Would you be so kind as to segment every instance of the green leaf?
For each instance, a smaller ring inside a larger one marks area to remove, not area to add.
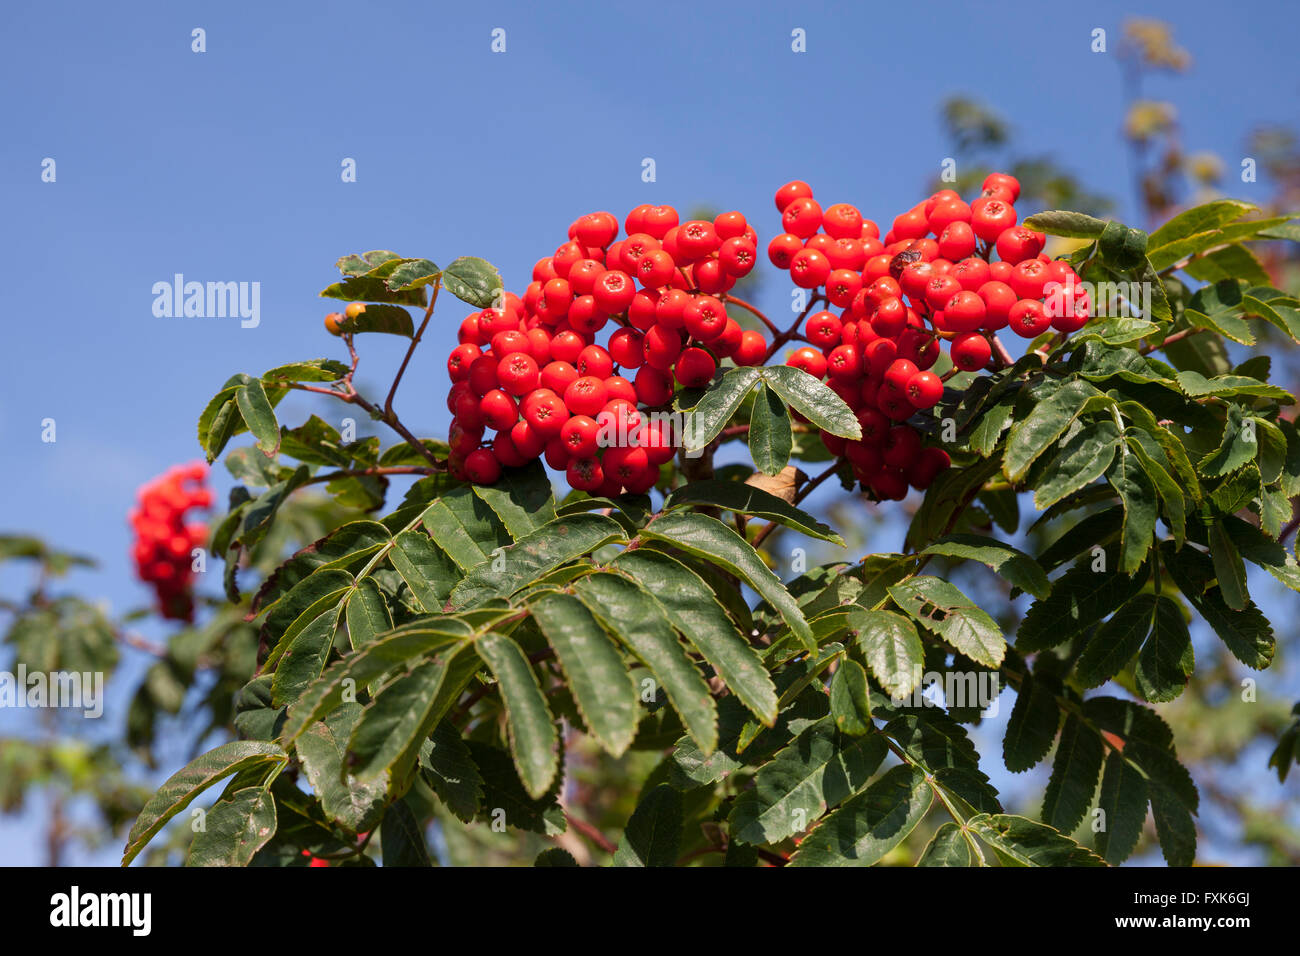
[[[857,643],[875,678],[895,700],[901,700],[916,687],[922,676],[924,650],[914,624],[909,618],[891,611],[881,610],[867,610],[855,615],[854,624],[858,631]]]
[[[236,403],[245,422],[257,440],[257,447],[269,457],[277,453],[280,446],[280,433],[274,410],[260,380],[253,380],[239,389],[235,395]]]
[[[389,275],[385,283],[390,291],[407,291],[420,288],[436,281],[442,276],[441,271],[435,263],[426,259],[406,260],[396,267]]]
[[[713,668],[736,697],[761,721],[769,727],[775,723],[777,714],[777,696],[774,684],[759,655],[743,638],[707,583],[692,570],[670,555],[640,549],[621,553],[611,564],[611,568],[628,573],[658,602],[673,625],[696,649]]]
[[[1019,689],[1008,723],[1003,743],[1003,757],[1007,769],[1014,773],[1024,772],[1037,765],[1048,753],[1056,736],[1061,714],[1052,687],[1044,681],[1025,674]]]
[[[831,807],[843,801],[865,785],[885,757],[887,749],[879,734],[847,738],[837,730],[833,718],[828,717],[813,723],[757,771],[753,788],[745,791],[737,798],[729,817],[730,831],[733,839],[752,844],[772,844],[804,832]]]
[[[472,569],[453,590],[450,597],[450,604],[457,609],[475,608],[491,598],[508,596],[538,578],[607,544],[625,541],[622,526],[612,518],[597,514],[578,514],[559,519],[525,536],[501,550],[496,559]]]
[[[1249,523],[1235,516],[1225,515],[1218,519],[1228,537],[1242,557],[1267,571],[1281,583],[1290,589],[1300,591],[1300,568],[1294,555],[1289,552],[1284,545]]]
[[[921,555],[941,555],[946,557],[977,561],[988,566],[1016,587],[1039,598],[1047,597],[1051,586],[1044,571],[1032,557],[1009,545],[991,538],[966,534],[951,534],[922,551]]]
[[[469,570],[491,559],[495,551],[510,543],[511,537],[491,507],[468,487],[459,487],[445,494],[431,504],[421,518],[421,522],[436,544],[464,570]]]
[[[1043,822],[1063,833],[1070,833],[1079,825],[1090,807],[1102,769],[1103,753],[1102,737],[1075,714],[1069,714],[1062,729],[1050,777],[1045,791],[1041,815]]]
[[[386,770],[390,770],[390,787],[400,787],[417,760],[421,744],[447,711],[478,664],[466,641],[442,648],[429,660],[418,664],[381,688],[359,718],[349,741],[349,765],[360,782],[375,780]]]
[[[1176,800],[1170,797],[1164,789],[1150,782],[1149,792],[1152,815],[1163,857],[1169,866],[1191,866],[1195,863],[1196,845],[1196,830],[1192,815]]]
[[[518,539],[539,529],[556,519],[555,503],[550,482],[540,461],[532,461],[525,467],[507,470],[495,485],[473,485],[473,492],[487,504],[502,522],[513,538]]]
[[[1217,449],[1204,457],[1198,464],[1200,472],[1209,477],[1218,477],[1238,471],[1256,458],[1259,449],[1256,428],[1246,422],[1245,413],[1241,406],[1233,404],[1228,407],[1221,441]]]
[[[898,765],[889,770],[867,789],[850,799],[823,820],[801,844],[789,862],[789,866],[871,866],[906,838],[928,811],[935,793],[920,769]]]
[[[197,795],[219,780],[261,764],[288,763],[288,754],[276,744],[259,741],[235,741],[218,747],[196,758],[166,780],[146,803],[128,834],[122,865],[127,866],[170,819],[190,804]]]
[[[941,825],[924,850],[916,865],[920,867],[969,867],[975,865],[976,861],[971,845],[957,824],[951,821]]]
[[[793,366],[780,365],[763,367],[756,370],[764,383],[813,424],[831,434],[850,439],[861,439],[861,427],[852,409],[823,382],[806,372]]]
[[[1098,805],[1104,815],[1102,828],[1097,831],[1094,841],[1095,849],[1109,864],[1118,864],[1128,857],[1137,845],[1146,817],[1148,791],[1146,780],[1139,770],[1127,762],[1119,752],[1112,752],[1106,759]]]
[[[1005,656],[1006,642],[997,623],[952,584],[937,577],[922,575],[890,587],[888,593],[898,606],[918,623],[973,660],[991,667],[999,666]]]
[[[332,359],[320,358],[291,363],[274,368],[264,373],[260,378],[264,384],[280,384],[286,382],[330,382],[339,381],[347,372],[349,368],[345,363]]]
[[[1150,631],[1157,601],[1154,594],[1139,594],[1118,609],[1107,622],[1099,627],[1087,644],[1075,665],[1078,679],[1084,688],[1098,687],[1121,671],[1138,652]]]
[[[578,867],[579,865],[570,852],[557,847],[553,847],[539,853],[534,862],[534,867]]]
[[[1181,546],[1186,537],[1186,504],[1184,491],[1165,467],[1168,459],[1158,441],[1145,432],[1136,431],[1128,437],[1128,448],[1136,457],[1140,466],[1155,488],[1164,508],[1166,520],[1177,544]]]
[[[683,821],[683,807],[682,794],[667,784],[658,784],[640,801],[629,820],[613,859],[613,865],[624,867],[665,867],[674,865],[680,852]]]
[[[1232,199],[1223,199],[1195,206],[1176,215],[1149,235],[1148,254],[1168,244],[1198,233],[1215,229],[1240,218],[1247,213],[1258,209],[1252,204]]]
[[[383,867],[432,867],[432,863],[422,828],[405,800],[396,800],[385,814],[380,827],[380,841],[382,856]]]
[[[1083,239],[1095,239],[1101,236],[1108,222],[1079,212],[1052,210],[1038,213],[1025,219],[1023,225],[1028,228],[1051,235]]]
[[[1147,701],[1162,702],[1174,699],[1182,693],[1194,669],[1194,652],[1188,627],[1181,607],[1177,602],[1163,595],[1157,598],[1151,632],[1141,651],[1134,674],[1137,690]]]
[[[431,541],[428,535],[416,530],[407,530],[398,534],[394,540],[395,546],[388,554],[394,568],[406,583],[415,599],[424,610],[431,612],[440,611],[461,576],[457,567],[446,554]]]
[[[552,648],[587,729],[606,751],[617,757],[625,751],[635,737],[639,715],[637,688],[616,646],[586,606],[577,598],[567,593],[545,593],[530,605],[531,614]]]
[[[526,793],[510,756],[497,747],[470,740],[466,742],[472,759],[482,776],[484,785],[483,808],[505,810],[505,822],[510,827],[550,836],[566,831],[566,823],[563,809],[557,804],[556,795],[562,780],[558,775],[552,788],[540,798],[534,799]]]
[[[1208,588],[1215,575],[1211,558],[1189,547],[1175,552],[1170,541],[1161,545],[1161,558],[1179,588],[1235,657],[1252,669],[1261,670],[1270,665],[1276,649],[1272,627],[1267,618],[1253,602],[1248,602],[1243,610],[1234,610],[1227,605],[1218,587]]]
[[[522,784],[531,798],[538,799],[548,791],[558,769],[557,736],[554,722],[537,678],[522,649],[510,637],[489,632],[476,642],[477,651],[496,677],[507,712],[511,750]]]
[[[717,746],[717,713],[708,685],[687,656],[665,611],[655,598],[631,577],[602,572],[586,576],[575,584],[575,591],[590,612],[651,671],[656,681],[661,684],[688,733],[704,753],[711,753]]]
[[[968,828],[998,853],[1000,858],[1020,866],[1103,866],[1105,862],[1088,850],[1049,826],[1021,816],[1005,814],[978,814],[967,821]]]
[[[376,638],[335,663],[303,692],[291,708],[282,735],[283,740],[290,743],[315,721],[339,705],[346,691],[364,687],[395,668],[406,665],[414,658],[426,655],[471,636],[471,629],[460,621],[450,618],[433,618],[404,625]]]
[[[1183,270],[1194,278],[1213,283],[1225,280],[1243,280],[1252,285],[1267,285],[1272,280],[1256,256],[1243,245],[1232,244],[1195,260]]]
[[[350,704],[345,708],[353,712],[350,719],[333,725],[318,721],[296,740],[296,747],[305,777],[319,799],[326,817],[353,833],[362,832],[371,828],[383,814],[387,783],[383,778],[369,783],[360,782],[346,770],[345,762],[348,735],[361,710],[360,705]]]
[[[1071,340],[1076,344],[1081,344],[1091,340],[1096,340],[1112,346],[1125,345],[1150,336],[1159,331],[1160,326],[1156,323],[1143,318],[1120,318],[1093,319]],[[1156,310],[1153,302],[1153,315]]]
[[[205,452],[207,462],[212,463],[219,455],[231,438],[246,429],[235,398],[240,386],[233,387],[227,386],[215,395],[205,407],[200,416],[197,427],[197,434],[199,445]]]
[[[482,258],[466,256],[457,258],[443,272],[441,278],[443,287],[463,301],[479,309],[495,307],[503,291],[503,283],[498,270]]]
[[[1124,508],[1124,521],[1122,531],[1119,570],[1125,573],[1135,572],[1145,562],[1153,541],[1157,517],[1156,490],[1137,457],[1122,445],[1119,453],[1105,475],[1119,495]]]
[[[709,505],[737,513],[773,521],[809,536],[843,546],[843,540],[834,530],[808,513],[753,485],[741,482],[720,480],[707,480],[689,483],[672,491],[665,500],[664,511],[695,505]]]
[[[776,475],[785,467],[789,460],[793,444],[793,436],[788,412],[779,395],[765,385],[756,397],[751,410],[748,446],[755,466],[767,475]]]
[[[435,729],[430,738],[422,743],[419,758],[419,765],[425,780],[445,806],[462,822],[470,823],[478,812],[483,800],[483,779],[466,743],[451,723],[444,720]]]
[[[1222,397],[1230,397],[1244,395],[1276,399],[1288,402],[1294,401],[1294,396],[1286,390],[1246,376],[1230,374],[1219,375],[1208,379],[1194,371],[1185,371],[1177,373],[1176,379],[1183,392],[1193,398],[1209,396]]]
[[[1220,593],[1228,607],[1237,611],[1244,610],[1249,600],[1244,562],[1220,520],[1213,520],[1208,529],[1209,551],[1213,564]]]
[[[346,319],[340,323],[340,328],[343,332],[356,334],[365,333],[379,333],[396,335],[410,338],[414,336],[414,324],[410,313],[404,307],[394,304],[377,304],[373,302],[367,304],[363,312],[351,319]]]
[[[850,736],[862,736],[874,728],[871,720],[870,693],[866,672],[860,664],[850,658],[846,658],[840,662],[833,676],[830,689],[830,703],[832,716],[839,731]]]
[[[205,829],[195,834],[191,847],[187,866],[247,866],[255,854],[273,838],[277,828],[277,817],[274,799],[269,791],[258,785],[238,790],[228,798],[221,800],[208,811],[205,818]]]
[[[1044,510],[1100,478],[1110,466],[1120,442],[1120,430],[1112,420],[1102,420],[1085,426],[1063,443],[1059,452],[1035,490],[1034,503],[1040,510]]]
[[[683,445],[687,454],[701,451],[720,433],[759,380],[759,371],[750,367],[739,367],[724,371],[722,375],[711,384],[698,403],[687,413],[683,426]]]
[[[392,629],[393,625],[387,604],[382,593],[372,577],[359,581],[357,591],[349,598],[346,609],[346,620],[350,645],[355,648],[375,640],[377,636]]]
[[[1034,602],[1021,622],[1016,639],[1016,647],[1023,654],[1059,646],[1110,614],[1140,591],[1149,573],[1146,565],[1138,575],[1131,577],[1112,570],[1093,570],[1093,562],[1105,557],[1109,563],[1109,555],[1099,555],[1096,559],[1087,555],[1054,582],[1052,592],[1048,598]]]
[[[333,645],[342,609],[336,605],[327,608],[317,615],[293,638],[280,658],[272,683],[273,703],[276,707],[295,702],[305,689],[320,677]]]
[[[1027,417],[1013,426],[1008,438],[1003,469],[1009,481],[1018,482],[1025,476],[1033,462],[1062,436],[1088,399],[1102,394],[1087,381],[1073,380],[1066,383],[1048,398],[1036,405]]]
[[[817,650],[814,637],[800,608],[785,586],[767,566],[753,547],[729,528],[715,519],[695,513],[668,513],[654,520],[641,531],[640,537],[662,541],[719,566],[747,581],[759,595],[777,610],[795,635],[811,650]]]

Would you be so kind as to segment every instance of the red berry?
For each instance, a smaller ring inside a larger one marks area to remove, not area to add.
[[[721,301],[714,297],[705,295],[699,295],[692,298],[683,311],[684,326],[693,337],[703,342],[708,342],[718,337],[724,329],[727,319],[725,307]]]
[[[786,365],[801,369],[819,379],[823,378],[827,371],[827,359],[816,349],[807,346],[796,349],[787,359]]]
[[[941,400],[943,392],[943,384],[939,377],[930,371],[919,371],[908,380],[905,392],[910,402],[918,409],[926,409],[932,407]]]
[[[1046,236],[1022,226],[1017,226],[1005,230],[998,235],[996,242],[997,253],[1000,259],[1013,265],[1027,259],[1035,258],[1042,250]]]
[[[811,237],[821,228],[823,219],[820,205],[809,196],[793,200],[782,212],[782,225],[784,230],[803,239]]]
[[[470,481],[476,484],[487,485],[494,484],[501,476],[501,466],[491,451],[487,449],[478,449],[465,456],[464,469]]]
[[[975,332],[985,323],[987,308],[983,299],[974,292],[963,290],[954,294],[944,307],[943,320],[947,331],[962,333]]]
[[[835,239],[852,239],[856,240],[861,238],[864,220],[859,210],[850,204],[839,203],[832,205],[825,210],[822,217],[822,226],[825,230],[826,234]]]
[[[518,419],[518,407],[515,399],[505,391],[500,389],[492,389],[486,393],[480,401],[479,408],[484,422],[490,427],[498,431],[509,430]]]
[[[954,337],[950,350],[950,355],[954,365],[960,370],[971,372],[979,371],[987,366],[992,354],[991,345],[985,337],[977,332],[972,331]]]
[[[827,279],[831,271],[830,262],[824,254],[813,249],[802,249],[791,258],[790,267],[791,279],[797,285],[803,288],[814,288],[823,284]]]
[[[608,349],[610,356],[617,365],[627,368],[637,368],[644,362],[643,337],[641,333],[634,329],[628,328],[621,328],[610,337]]]
[[[767,252],[770,261],[780,269],[789,269],[794,256],[803,250],[803,243],[798,236],[788,233],[784,233],[776,236],[770,241]]]
[[[787,183],[777,190],[775,197],[776,206],[778,211],[784,213],[785,209],[796,199],[805,198],[811,199],[813,195],[812,187],[805,182],[796,180]]]
[[[688,388],[702,388],[708,385],[712,378],[717,366],[715,359],[707,350],[697,347],[692,347],[683,351],[675,366],[675,375],[679,383]]]
[[[762,363],[767,353],[768,343],[762,333],[754,330],[743,330],[741,337],[741,342],[732,357],[733,361],[739,366],[755,366]]]
[[[477,344],[466,343],[457,346],[451,353],[448,360],[448,372],[453,383],[464,381],[468,378],[471,364],[482,355],[482,351]]]
[[[1009,203],[993,197],[980,197],[971,203],[971,225],[975,235],[986,242],[992,242],[998,239],[1002,232],[1015,226],[1017,218],[1015,208]]]
[[[978,294],[985,304],[986,310],[985,328],[992,331],[1005,327],[1012,307],[1016,304],[1017,298],[1013,290],[1004,282],[993,280],[980,287]]]
[[[596,454],[598,447],[599,426],[595,418],[585,415],[576,415],[565,422],[559,433],[560,440],[570,458],[590,458]]]
[[[566,472],[566,477],[570,485],[575,489],[590,492],[597,491],[605,482],[604,474],[599,460],[593,457],[570,460]]]
[[[504,356],[498,364],[497,375],[502,387],[513,395],[522,395],[537,387],[539,379],[539,370],[536,360],[530,355],[524,352],[514,352]]]
[[[1021,299],[1012,306],[1008,315],[1008,323],[1012,331],[1023,338],[1032,339],[1046,331],[1051,326],[1051,319],[1047,314],[1042,303],[1033,299]]]
[[[671,400],[673,393],[672,378],[663,371],[646,364],[638,370],[634,380],[634,385],[638,399],[643,405],[653,407],[664,405]]]
[[[604,406],[608,398],[607,390],[602,378],[590,375],[579,377],[566,388],[564,395],[564,402],[571,414],[593,416]]]

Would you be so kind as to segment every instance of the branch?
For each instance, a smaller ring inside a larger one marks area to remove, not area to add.
[[[611,841],[593,825],[575,816],[566,809],[565,816],[567,823],[579,833],[604,851],[612,854],[617,851],[617,846]]]
[[[386,416],[393,416],[393,405],[394,397],[409,363],[433,314],[437,299],[440,286],[440,279],[433,283],[431,296],[422,321],[410,344],[393,382],[384,405],[384,412]]]
[[[1206,330],[1197,327],[1193,327],[1179,331],[1167,336],[1159,343],[1146,345],[1140,350],[1141,354],[1146,355],[1163,348],[1170,344],[1175,343],[1183,339]]]
[[[725,302],[733,303],[748,311],[762,321],[774,335],[781,335],[780,331],[774,322],[773,322],[763,313],[754,306],[746,301],[730,294],[724,294],[723,298]]]

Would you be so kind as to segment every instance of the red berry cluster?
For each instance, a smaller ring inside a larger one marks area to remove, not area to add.
[[[152,585],[156,592],[161,613],[167,619],[192,621],[194,608],[192,589],[192,549],[203,545],[207,535],[206,524],[185,521],[186,511],[212,507],[212,492],[204,486],[208,468],[200,462],[185,466],[176,466],[139,489],[137,507],[130,512],[129,519],[136,536],[132,553],[138,577]]]
[[[975,372],[988,366],[992,357],[991,335],[1004,327],[1029,340],[1052,328],[1068,334],[1088,321],[1089,304],[1070,265],[1041,254],[1046,236],[1018,224],[1014,204],[1021,188],[1016,178],[995,172],[984,180],[981,195],[968,204],[953,190],[943,189],[896,218],[882,241],[877,225],[847,203],[821,208],[808,184],[797,180],[781,187],[774,196],[785,230],[768,244],[768,257],[801,287],[821,291],[832,308],[808,315],[802,335],[811,345],[794,350],[787,362],[822,379],[855,411],[862,428],[862,440],[846,440],[823,432],[828,450],[847,459],[860,482],[881,499],[902,499],[910,486],[924,490],[951,463],[943,449],[922,446],[922,435],[904,421],[941,401],[944,381],[932,371],[945,341],[955,370]],[[1068,291],[1065,296],[1051,294],[1059,287]]]
[[[570,226],[568,241],[534,265],[533,278],[522,298],[507,292],[499,308],[488,308],[465,319],[449,359],[450,469],[454,475],[484,484],[496,482],[503,466],[515,467],[541,456],[575,488],[595,494],[645,493],[657,482],[660,465],[673,458],[675,437],[663,421],[643,420],[641,409],[666,406],[676,386],[703,387],[711,381],[720,361],[729,358],[738,365],[758,365],[768,357],[768,343],[761,333],[744,329],[728,315],[721,297],[757,264],[757,235],[738,211],[682,224],[674,207],[641,205],[627,215],[621,241],[618,219],[606,211],[582,216]],[[611,332],[603,345],[596,340],[608,326]]]

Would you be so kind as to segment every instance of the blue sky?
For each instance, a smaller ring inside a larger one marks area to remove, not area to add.
[[[319,325],[327,306],[318,297],[341,254],[382,247],[444,263],[463,253],[487,257],[520,292],[535,260],[563,241],[568,222],[583,212],[657,202],[741,209],[767,238],[778,225],[770,194],[788,178],[806,178],[825,201],[851,201],[882,223],[912,204],[950,150],[937,117],[940,101],[957,92],[983,101],[1007,117],[1022,152],[1053,155],[1095,190],[1132,204],[1119,128],[1122,101],[1115,47],[1127,14],[1169,19],[1195,60],[1191,74],[1149,83],[1147,94],[1177,101],[1185,149],[1218,151],[1233,170],[1248,131],[1263,122],[1296,121],[1297,78],[1286,3],[1258,2],[1233,18],[1207,3],[1091,4],[840,4],[480,4],[231,3],[27,4],[5,12],[6,55],[0,61],[8,120],[0,145],[0,255],[8,265],[0,417],[6,491],[0,526],[96,556],[103,567],[69,583],[123,611],[148,600],[128,568],[125,516],[137,486],[174,462],[198,458],[193,426],[204,403],[233,371],[255,373],[293,359],[339,353]],[[235,319],[154,318],[152,285],[179,272],[193,280],[261,283],[261,325],[247,330]],[[449,301],[407,376],[397,407],[418,432],[445,429],[443,358],[467,309]],[[360,384],[388,382],[402,343],[374,335],[364,342]],[[0,862],[34,862],[37,842],[22,820],[0,819]],[[1112,53],[1090,53],[1091,30],[1107,29]],[[764,301],[783,309],[785,288],[770,280]],[[790,52],[794,28],[807,31],[807,53]],[[506,30],[506,53],[491,53],[491,30]],[[341,182],[343,159],[356,159],[357,183]],[[206,30],[206,53],[191,52],[192,29]],[[40,441],[44,418],[57,421],[57,442]],[[57,182],[41,182],[41,162],[57,162]],[[640,179],[645,156],[656,162],[657,182]],[[12,591],[20,579],[0,573],[0,591]],[[15,729],[0,712],[0,734]]]

